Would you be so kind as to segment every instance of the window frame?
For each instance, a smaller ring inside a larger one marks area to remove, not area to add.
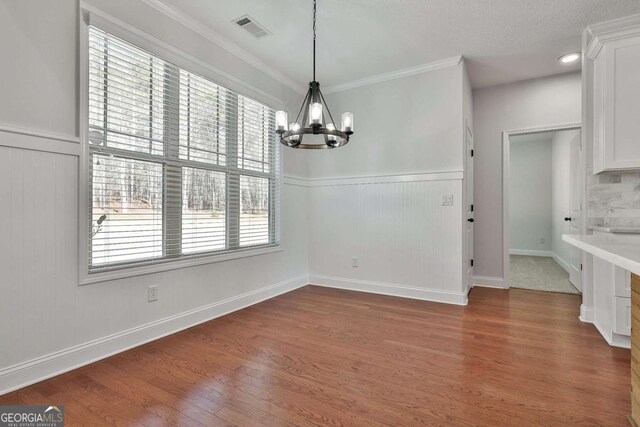
[[[89,122],[89,25],[94,26],[152,54],[186,71],[203,77],[237,94],[254,100],[274,110],[282,109],[284,105],[282,101],[251,85],[221,70],[119,20],[81,1],[80,10],[80,41],[79,45],[80,71],[80,106],[79,129],[80,133],[79,182],[79,231],[78,235],[79,285],[101,282],[241,258],[255,256],[282,251],[280,244],[280,212],[281,198],[276,198],[269,206],[269,228],[273,227],[275,242],[256,246],[228,248],[220,252],[205,252],[184,255],[174,258],[164,256],[161,261],[151,259],[149,264],[134,265],[123,263],[121,267],[114,266],[104,271],[91,271],[89,263],[91,208],[89,204],[91,189],[89,165],[90,156],[94,151],[88,146]],[[226,166],[227,181],[234,174],[239,181],[241,175],[268,177],[273,180],[276,193],[281,194],[282,183],[281,152],[279,144],[274,143],[274,157],[273,174],[267,174],[256,171],[244,170],[237,166],[232,168]],[[144,153],[115,149],[128,158],[150,160]],[[227,148],[227,164],[238,155],[236,143]],[[218,165],[207,165],[206,169],[222,170]],[[197,167],[194,162],[185,167]],[[174,148],[178,149],[177,140]]]

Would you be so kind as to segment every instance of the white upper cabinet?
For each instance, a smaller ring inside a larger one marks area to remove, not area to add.
[[[640,168],[640,15],[633,16],[589,27],[588,32],[592,38],[585,52],[587,60],[594,60],[593,87],[594,99],[594,174],[605,171],[624,170]]]

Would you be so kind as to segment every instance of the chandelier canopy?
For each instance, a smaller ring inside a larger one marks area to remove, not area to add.
[[[316,79],[316,0],[314,0],[313,7],[313,80],[309,84],[309,88],[294,122],[289,123],[287,111],[277,111],[275,116],[276,124],[276,132],[279,136],[282,144],[293,148],[314,149],[335,148],[343,146],[349,142],[349,138],[353,133],[353,115],[349,112],[343,113],[341,117],[341,126],[338,130],[333,118]],[[324,138],[311,138],[311,140],[304,140],[304,135],[322,135]]]

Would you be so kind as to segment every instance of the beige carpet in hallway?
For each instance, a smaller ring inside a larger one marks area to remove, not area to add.
[[[517,288],[544,291],[577,294],[581,293],[569,282],[569,275],[553,258],[548,257],[510,255],[510,278],[510,288]]]

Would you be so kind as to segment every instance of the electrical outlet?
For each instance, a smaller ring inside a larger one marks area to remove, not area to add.
[[[352,260],[352,267],[357,268],[358,266],[358,259],[357,257],[353,257]]]
[[[150,302],[157,301],[158,297],[158,285],[148,286],[148,302]]]
[[[453,206],[453,195],[442,195],[442,200],[441,205],[444,206]]]
[[[543,237],[539,237],[541,238],[539,240],[540,244],[544,244],[546,241],[547,240]]]

